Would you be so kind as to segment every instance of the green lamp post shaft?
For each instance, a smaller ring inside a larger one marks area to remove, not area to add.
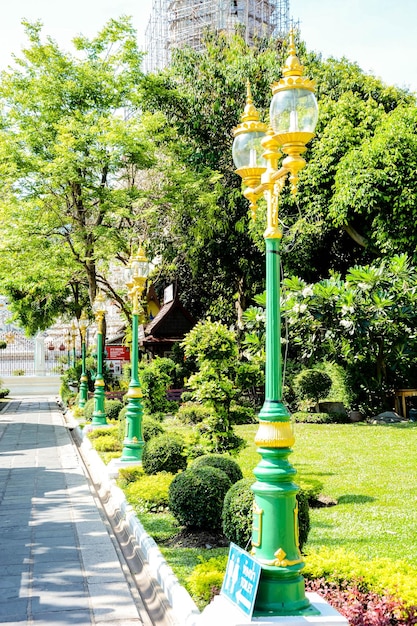
[[[137,302],[138,293],[135,293],[133,297],[134,303],[132,318],[131,370],[131,378],[127,395],[128,401],[126,415],[126,423],[125,438],[123,442],[123,447],[121,461],[141,463],[144,442],[142,436],[142,393],[138,373],[138,340],[139,318]]]
[[[282,398],[281,360],[279,355],[281,340],[280,297],[280,239],[268,239],[266,241],[266,291],[267,295],[266,318],[266,368],[265,391],[265,400],[272,403],[281,402]]]
[[[281,317],[280,308],[280,238],[266,238],[266,283],[267,293],[266,316],[266,346],[265,402],[259,414],[259,428],[255,439],[261,459],[254,471],[257,480],[252,487],[255,497],[252,537],[252,554],[261,562],[262,570],[255,606],[255,614],[290,615],[310,613],[313,609],[305,595],[304,580],[300,573],[304,563],[299,550],[298,527],[298,509],[296,495],[299,488],[292,482],[296,472],[288,460],[294,440],[289,413],[282,401]]]
[[[104,407],[105,395],[104,390],[103,367],[103,334],[102,329],[103,321],[101,317],[99,321],[97,336],[97,370],[95,378],[94,391],[94,410],[92,418],[92,425],[99,426],[106,425],[107,422]]]
[[[79,403],[79,407],[82,408],[84,407],[88,399],[88,380],[86,372],[86,346],[85,337],[83,333],[82,338],[81,347],[82,371],[80,381]]]

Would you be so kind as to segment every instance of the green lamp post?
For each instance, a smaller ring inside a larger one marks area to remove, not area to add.
[[[306,150],[305,144],[313,138],[318,115],[318,109],[314,91],[314,82],[303,76],[303,69],[296,55],[293,35],[291,33],[288,58],[283,69],[283,78],[272,86],[273,96],[270,107],[270,125],[268,129],[259,120],[259,115],[253,104],[251,92],[248,84],[247,102],[241,122],[234,130],[233,159],[238,173],[243,179],[245,197],[250,201],[252,216],[256,216],[257,202],[260,197],[265,197],[267,206],[267,226],[264,234],[266,253],[266,363],[265,400],[259,415],[259,426],[255,439],[261,459],[254,471],[256,481],[252,487],[255,498],[252,534],[252,555],[261,563],[261,575],[255,605],[255,615],[302,615],[316,613],[305,594],[304,578],[301,573],[304,564],[299,548],[298,529],[297,486],[292,482],[296,472],[288,460],[294,440],[290,415],[282,400],[280,305],[280,247],[282,232],[278,216],[278,198],[287,178],[291,182],[292,193],[296,193],[298,173],[306,164],[301,154]],[[280,150],[286,155],[279,165],[282,156]]]
[[[79,407],[82,408],[84,407],[88,399],[88,379],[86,371],[86,333],[89,322],[84,310],[79,320],[79,326],[81,337],[81,348],[82,370],[80,379],[79,398]]]
[[[144,442],[142,436],[142,393],[138,375],[138,341],[139,319],[141,310],[140,299],[144,289],[149,271],[149,263],[141,246],[137,255],[131,258],[126,273],[126,283],[132,303],[132,332],[131,355],[131,378],[127,395],[128,400],[126,416],[126,430],[120,462],[141,463]]]
[[[106,311],[106,301],[104,296],[100,291],[96,297],[92,306],[97,325],[97,369],[94,386],[94,409],[92,417],[92,426],[102,426],[107,424],[107,422],[104,407],[105,398],[103,372],[103,339],[104,319]]]
[[[71,364],[74,369],[76,365],[76,340],[77,330],[75,324],[73,320],[70,331],[71,343],[71,357],[72,355]]]

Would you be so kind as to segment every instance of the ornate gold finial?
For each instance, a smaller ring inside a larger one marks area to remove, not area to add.
[[[253,104],[253,99],[252,97],[250,81],[247,79],[247,90],[246,105],[242,114],[241,119],[244,122],[255,121],[259,121],[259,114],[256,108]]]
[[[289,35],[290,39],[289,44],[289,55],[283,67],[283,76],[302,76],[304,69],[299,60],[296,53],[294,34],[295,33],[291,30]]]
[[[283,67],[283,77],[280,81],[272,83],[272,93],[275,94],[280,91],[293,88],[296,89],[306,89],[314,92],[316,84],[315,81],[303,76],[304,67],[301,64],[297,56],[295,45],[294,33],[292,30],[289,35],[290,39],[289,44],[289,55]]]
[[[241,123],[233,129],[234,137],[244,132],[253,131],[258,132],[256,131],[265,132],[266,130],[266,125],[260,121],[259,113],[253,103],[250,81],[247,79],[247,89],[246,104],[243,112],[241,116]]]

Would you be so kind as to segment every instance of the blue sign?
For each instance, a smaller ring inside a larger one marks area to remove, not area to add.
[[[221,594],[225,595],[230,600],[248,616],[252,617],[261,570],[261,565],[248,553],[235,544],[231,543],[230,546],[226,572],[221,590]]]

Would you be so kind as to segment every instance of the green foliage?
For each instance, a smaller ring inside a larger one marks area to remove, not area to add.
[[[144,441],[146,442],[153,438],[158,436],[164,434],[165,430],[160,422],[145,415],[142,420],[142,432]]]
[[[219,322],[204,321],[206,322],[199,322],[187,335],[182,343],[186,358],[194,358],[199,365],[203,364],[207,361],[217,363],[229,363],[237,357],[237,346],[235,333]]]
[[[157,421],[148,416],[143,416],[141,421],[142,427],[142,435],[144,442],[148,441],[152,438],[164,433],[164,429],[160,422]],[[127,406],[122,408],[119,414],[118,423],[118,438],[122,443],[125,437],[126,423],[126,418]]]
[[[193,570],[191,574],[187,579],[187,585],[193,597],[197,601],[206,605],[219,593],[223,583],[227,562],[227,555],[211,558],[198,564]]]
[[[207,406],[201,404],[197,402],[186,402],[180,406],[177,415],[177,419],[181,422],[185,424],[190,424],[194,425],[200,423],[204,420],[214,415],[215,411],[214,408]]]
[[[293,384],[296,394],[300,400],[312,401],[316,403],[327,396],[332,386],[332,381],[329,375],[322,371],[311,369],[303,369],[294,379]]]
[[[317,362],[326,359],[338,363],[346,372],[349,387],[353,395],[352,402],[367,414],[391,408],[391,389],[413,387],[415,359],[417,355],[417,335],[414,331],[417,323],[417,271],[405,254],[382,260],[366,266],[355,266],[348,271],[344,281],[339,274],[332,274],[330,278],[311,285],[297,278],[286,279],[283,312],[289,326],[289,344],[293,356],[303,363]]]
[[[7,347],[7,342],[3,340],[0,340],[0,349],[6,349]]]
[[[166,472],[160,472],[155,474],[139,476],[137,480],[131,481],[125,488],[125,492],[127,500],[134,508],[137,513],[150,512],[154,513],[166,510],[168,506],[168,497],[169,487],[174,477],[173,474]]]
[[[256,422],[256,415],[254,410],[251,406],[247,406],[239,404],[233,402],[230,407],[229,411],[229,415],[230,423],[235,425],[244,424],[248,424]]]
[[[129,484],[138,480],[144,476],[144,472],[141,466],[129,466],[131,467],[120,468],[118,474],[117,482],[119,486],[123,489]]]
[[[225,455],[217,454],[208,454],[196,458],[191,465],[191,469],[206,466],[215,467],[223,471],[229,478],[232,484],[235,483],[243,478],[242,472],[238,463],[233,459]]]
[[[91,399],[88,399],[84,407],[84,417],[86,421],[91,422],[94,410],[94,398],[89,398]]]
[[[215,530],[221,528],[221,516],[224,498],[231,485],[230,479],[223,471],[217,468],[208,466],[187,469],[176,476],[170,486],[169,491],[169,508],[179,523],[189,528],[198,529]]]
[[[123,403],[119,400],[107,400],[106,398],[104,405],[105,415],[108,420],[115,420],[119,418],[120,411],[123,409]]]
[[[226,453],[237,454],[245,445],[244,439],[237,435],[231,426],[228,420],[224,415],[214,414],[196,426],[197,433],[200,435],[200,441],[203,445],[206,452],[220,454]]]
[[[222,526],[223,532],[230,542],[235,543],[245,550],[250,544],[252,529],[254,495],[251,489],[254,479],[244,478],[235,483],[228,491],[225,497],[222,513]]]
[[[87,435],[90,440],[93,441],[104,436],[108,436],[109,435],[113,437],[117,435],[117,426],[108,426],[93,428],[90,425],[88,432],[87,430]]]
[[[325,424],[336,423],[344,423],[349,422],[349,420],[346,413],[327,413],[317,412],[297,411],[292,414],[292,419],[297,423]]]
[[[237,344],[235,332],[227,328],[221,323],[208,321],[199,322],[187,335],[182,343],[186,357],[195,359],[198,370],[187,380],[187,388],[191,390],[193,400],[214,411],[200,422],[197,429],[201,436],[201,442],[208,452],[221,453],[229,451],[236,452],[245,444],[234,432],[230,422],[229,413],[232,400],[238,393],[238,389],[234,380],[238,359]]]
[[[0,206],[2,229],[0,281],[1,292],[7,294],[12,311],[31,334],[48,327],[61,314],[72,316],[94,299],[97,282],[96,267],[100,265],[100,286],[124,307],[123,298],[112,290],[106,280],[106,269],[110,260],[117,254],[127,258],[131,239],[131,219],[140,193],[133,182],[135,168],[146,169],[152,162],[152,148],[143,135],[141,123],[135,114],[137,90],[141,77],[141,55],[137,48],[136,35],[128,17],[110,20],[95,38],[76,37],[74,54],[61,50],[52,38],[42,39],[41,25],[24,22],[28,44],[15,64],[2,73],[0,88],[0,107],[2,119],[0,160],[2,195]],[[25,271],[20,271],[15,262],[16,248]],[[133,114],[125,118],[117,113],[126,108]]]
[[[167,412],[172,408],[167,398],[167,390],[172,384],[172,379],[171,375],[175,369],[175,364],[171,359],[156,357],[148,363],[141,363],[140,370],[140,377],[143,395],[143,406],[146,411],[151,414],[158,412]]]
[[[99,452],[117,452],[122,450],[121,443],[116,435],[107,434],[103,434],[93,439],[93,445],[95,449]]]
[[[185,449],[184,444],[178,437],[166,434],[162,434],[150,439],[145,443],[143,451],[142,460],[143,468],[146,474],[156,474],[165,471],[173,474],[181,470],[185,469],[187,463],[186,458],[184,453]]]
[[[310,579],[325,577],[328,582],[340,583],[344,581],[358,582],[361,588],[383,594],[387,593],[403,601],[406,606],[417,606],[417,593],[415,583],[417,572],[416,567],[405,561],[395,560],[386,558],[364,559],[352,552],[341,549],[332,549],[324,547],[316,551],[309,551],[308,556],[303,574]]]
[[[10,392],[10,389],[6,388],[1,388],[0,391],[0,398],[4,398],[8,396]]]
[[[233,485],[226,494],[222,514],[222,523],[223,531],[227,538],[241,547],[245,550],[250,545],[252,532],[253,510],[254,495],[251,488],[252,480],[248,479],[242,479]],[[300,550],[302,550],[307,540],[310,529],[309,498],[309,494],[301,488],[296,495],[298,506],[299,542]]]

